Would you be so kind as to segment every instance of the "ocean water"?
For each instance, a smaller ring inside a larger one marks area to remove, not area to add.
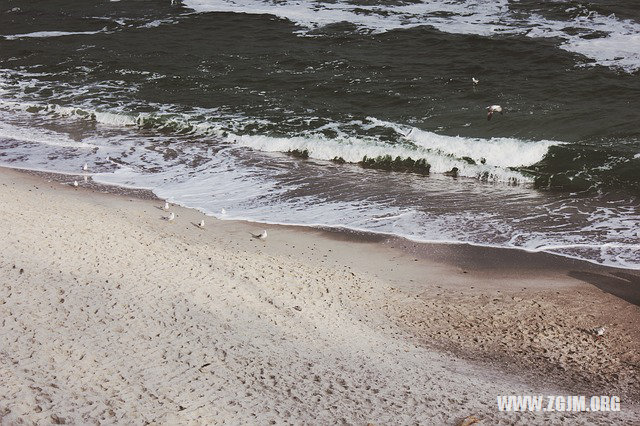
[[[0,0],[0,165],[77,174],[86,161],[95,181],[116,185],[149,188],[159,196],[221,218],[304,225],[340,227],[402,236],[416,241],[462,243],[550,252],[611,266],[640,269],[640,3],[633,1],[477,1],[362,0],[342,1],[178,0],[89,2],[69,0],[28,1]],[[500,104],[505,112],[487,120],[486,106]]]

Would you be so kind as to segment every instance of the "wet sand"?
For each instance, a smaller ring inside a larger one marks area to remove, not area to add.
[[[209,423],[408,424],[415,423],[454,424],[473,414],[484,424],[592,423],[601,424],[632,424],[639,416],[640,336],[639,273],[603,267],[547,254],[456,245],[426,245],[378,235],[216,220],[197,211],[173,206],[177,219],[169,223],[159,201],[147,192],[107,188],[81,180],[78,190],[69,185],[74,176],[28,174],[2,168],[0,172],[0,231],[4,244],[0,264],[0,418],[1,422],[72,423]],[[621,395],[622,411],[615,413],[500,413],[496,405],[496,395],[519,393],[553,395]],[[250,237],[265,228],[270,232],[266,242]],[[597,339],[591,329],[605,324],[606,335]],[[195,226],[204,218],[205,229]]]

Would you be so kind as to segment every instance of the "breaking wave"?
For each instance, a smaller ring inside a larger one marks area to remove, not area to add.
[[[272,136],[268,134],[247,134],[244,129],[249,121],[243,118],[208,116],[208,120],[204,120],[204,114],[192,115],[185,114],[155,113],[128,114],[124,113],[102,112],[81,108],[11,102],[0,102],[0,108],[16,109],[28,112],[90,120],[103,125],[119,127],[131,127],[181,135],[213,136],[220,141],[260,151],[285,153],[303,150],[308,158],[327,161],[336,160],[349,163],[361,163],[365,157],[370,158],[389,156],[393,158],[424,160],[429,164],[432,173],[446,173],[455,168],[458,176],[515,184],[533,182],[533,178],[513,169],[534,164],[542,160],[551,146],[563,145],[557,141],[529,141],[503,137],[486,139],[443,135],[409,126],[384,121],[371,117],[361,121],[356,120],[348,123],[332,123],[317,129],[307,130],[296,136]],[[354,134],[353,128],[368,131],[378,128],[387,135],[384,140],[379,137]],[[388,140],[388,130],[394,131],[393,141]],[[331,130],[332,137],[325,136],[326,131]],[[272,123],[266,123],[265,129]]]

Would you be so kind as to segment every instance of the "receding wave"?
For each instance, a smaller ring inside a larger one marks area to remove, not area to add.
[[[60,147],[86,149],[97,148],[92,144],[80,141],[75,141],[64,135],[41,129],[29,129],[12,125],[4,122],[0,122],[0,139],[7,139],[31,143]]]

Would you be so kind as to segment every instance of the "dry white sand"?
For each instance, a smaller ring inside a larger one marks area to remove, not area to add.
[[[455,285],[463,278],[455,267],[435,263],[411,270],[412,259],[380,252],[388,264],[406,265],[405,271],[382,273],[384,267],[369,244],[333,240],[316,233],[273,226],[265,243],[249,236],[263,226],[206,218],[206,228],[199,230],[200,212],[172,207],[177,216],[173,223],[162,220],[161,203],[75,189],[4,169],[0,173],[0,239],[0,423],[211,424],[454,424],[473,414],[485,424],[537,424],[547,422],[574,424],[633,424],[640,416],[636,405],[626,400],[620,413],[499,413],[495,402],[498,394],[566,394],[570,389],[542,385],[506,372],[502,367],[463,360],[431,346],[423,324],[448,314],[443,299],[434,299],[423,305],[410,306],[406,301],[417,300],[418,280]],[[414,317],[422,308],[423,327],[414,327],[402,318]],[[434,321],[440,332],[444,324]],[[398,290],[403,279],[407,288]]]

